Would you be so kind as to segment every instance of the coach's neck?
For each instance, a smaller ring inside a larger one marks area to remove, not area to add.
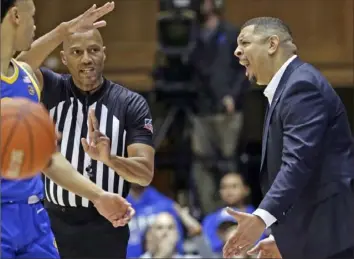
[[[285,63],[294,55],[295,55],[293,51],[291,51],[284,49],[282,49],[273,57],[271,66],[269,66],[273,69],[271,69],[271,73],[268,75],[268,79],[267,84],[271,81],[274,76],[284,64]]]

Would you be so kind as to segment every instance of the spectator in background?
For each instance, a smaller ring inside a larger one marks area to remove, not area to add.
[[[230,221],[235,222],[229,214],[224,209],[224,205],[244,212],[251,213],[255,210],[254,206],[246,202],[250,194],[250,189],[246,184],[243,178],[240,174],[231,172],[227,174],[221,179],[219,192],[222,200],[224,204],[223,208],[218,210],[217,211],[206,216],[202,224],[204,234],[208,241],[211,246],[214,253],[221,253],[224,243],[220,238],[218,234],[218,226],[226,220]]]
[[[195,159],[192,169],[197,192],[202,212],[209,213],[216,209],[217,202],[214,195],[215,195],[220,177],[217,170],[213,170],[215,167],[223,171],[237,171],[236,153],[243,122],[243,113],[242,109],[243,95],[249,84],[245,74],[245,69],[239,64],[239,60],[234,57],[233,53],[237,45],[238,30],[222,19],[216,0],[204,0],[201,6],[200,18],[201,22],[200,35],[195,49],[191,55],[190,61],[193,68],[194,81],[199,93],[196,108],[196,114],[193,119],[192,148]],[[197,184],[203,178],[203,185]]]
[[[127,200],[132,206],[135,209],[136,213],[129,223],[130,235],[127,251],[127,258],[138,258],[144,253],[143,248],[143,242],[146,230],[155,220],[158,214],[165,212],[169,213],[173,216],[177,223],[177,227],[179,234],[178,247],[178,251],[183,252],[183,229],[176,211],[174,207],[175,203],[174,201],[161,193],[151,186],[146,187],[142,187],[136,184],[132,184],[131,187],[130,193],[127,198]]]
[[[175,218],[172,214],[165,212],[157,215],[152,225],[148,228],[145,236],[146,240],[146,249],[145,253],[140,258],[182,258],[183,256],[177,252],[177,243],[180,238]]]

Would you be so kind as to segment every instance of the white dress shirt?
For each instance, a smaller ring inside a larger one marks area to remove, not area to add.
[[[286,69],[291,62],[298,56],[294,55],[286,61],[273,77],[268,85],[264,90],[264,94],[267,98],[269,103],[269,105],[271,105],[275,92]],[[252,214],[256,215],[262,219],[266,225],[266,228],[268,228],[277,221],[277,219],[267,211],[259,208]]]

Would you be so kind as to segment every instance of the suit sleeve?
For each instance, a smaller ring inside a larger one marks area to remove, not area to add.
[[[319,90],[316,86],[308,82],[304,82],[300,81],[290,87],[288,92],[284,92],[283,105],[281,108],[281,117],[283,124],[283,139],[282,164],[278,174],[270,189],[260,204],[259,208],[268,212],[276,218],[279,223],[286,217],[287,211],[292,207],[299,197],[312,175],[316,173],[316,168],[318,164],[318,158],[321,151],[324,134],[328,126],[328,115],[329,107]]]
[[[149,107],[146,100],[140,95],[135,94],[130,101],[128,105],[127,112],[126,117],[127,115],[127,146],[136,143],[140,143],[149,145],[153,147],[153,141],[152,139],[153,135],[153,131],[152,118]]]

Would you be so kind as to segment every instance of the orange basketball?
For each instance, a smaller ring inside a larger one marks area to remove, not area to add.
[[[27,99],[19,98],[5,98],[1,100],[1,137],[0,141],[1,151],[1,177],[9,179],[20,179],[32,177],[37,174],[47,166],[56,149],[56,138],[55,127],[53,122],[45,108],[40,103],[35,103]]]

